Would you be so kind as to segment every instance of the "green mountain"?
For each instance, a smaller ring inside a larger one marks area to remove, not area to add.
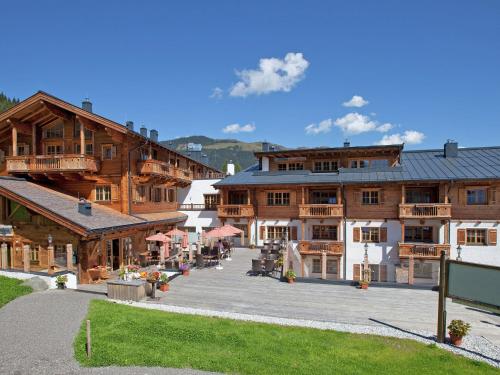
[[[19,103],[19,99],[13,98],[9,98],[2,92],[0,92],[0,113],[5,111],[18,103]]]
[[[204,136],[192,136],[188,137],[182,137],[170,140],[159,142],[165,146],[176,150],[195,158],[197,158],[196,152],[188,151],[187,148],[188,143],[202,144],[202,154],[206,154],[208,158],[207,163],[216,168],[223,170],[227,161],[232,160],[235,164],[237,170],[239,168],[244,169],[254,164],[256,159],[253,153],[262,149],[262,142],[244,142],[234,139],[215,139]],[[270,144],[279,149],[283,149],[284,147],[274,144]]]

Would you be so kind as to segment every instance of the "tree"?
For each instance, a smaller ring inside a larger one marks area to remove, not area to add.
[[[0,92],[0,113],[4,112],[5,111],[15,105],[19,103],[19,99],[13,98],[12,99],[7,97],[3,92]]]

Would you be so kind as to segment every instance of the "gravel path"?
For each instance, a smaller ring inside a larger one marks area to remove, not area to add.
[[[363,334],[369,334],[401,338],[412,339],[427,344],[434,344],[446,350],[465,356],[474,360],[483,361],[493,366],[500,368],[500,348],[496,346],[483,337],[471,335],[465,337],[461,348],[446,344],[440,344],[436,343],[434,335],[429,332],[418,330],[403,330],[386,326],[361,325],[329,322],[309,320],[281,318],[277,317],[238,313],[200,309],[144,302],[132,302],[112,300],[112,302],[137,307],[176,313],[197,315],[263,323],[275,324],[286,326],[295,326],[327,330],[334,330],[344,332]]]
[[[78,374],[166,374],[176,375],[207,374],[206,372],[186,369],[145,368],[135,367],[121,368],[117,367],[95,368],[81,368],[73,357],[73,341],[86,314],[90,300],[103,297],[85,293],[70,291],[49,290],[44,292],[33,293],[16,299],[0,309],[0,374],[5,375],[10,374],[14,375],[35,374],[39,375]]]

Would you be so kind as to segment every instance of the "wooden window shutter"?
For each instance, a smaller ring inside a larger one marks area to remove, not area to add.
[[[387,242],[387,228],[385,227],[381,227],[380,229],[379,242],[383,243]]]
[[[111,199],[112,201],[116,201],[120,199],[120,192],[119,185],[115,184],[112,184],[111,187]]]
[[[464,229],[458,229],[457,232],[457,243],[460,245],[465,245],[466,243],[466,230]]]
[[[353,264],[353,280],[358,281],[360,280],[361,271],[360,264]]]
[[[354,228],[353,229],[353,242],[360,242],[360,228],[358,227]]]
[[[291,236],[290,234],[291,238],[289,239],[293,240],[297,240],[297,228],[298,227],[295,226],[291,227]]]
[[[488,232],[488,245],[496,245],[497,243],[497,230],[495,229],[489,229]]]
[[[385,194],[384,189],[380,189],[378,195],[379,193],[379,204],[381,205],[385,204]]]
[[[458,201],[459,205],[466,205],[467,199],[466,194],[466,189],[462,188],[461,187],[458,191]]]
[[[384,282],[388,281],[387,280],[387,265],[385,264],[380,264],[379,267],[379,281]]]
[[[264,238],[265,234],[265,226],[260,226],[259,229],[259,236],[261,240],[262,240],[266,239]]]
[[[496,196],[497,198],[496,188],[489,188],[488,191],[488,204],[493,205],[495,205],[497,202]]]

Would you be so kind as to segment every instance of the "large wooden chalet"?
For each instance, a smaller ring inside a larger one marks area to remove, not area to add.
[[[44,92],[38,92],[0,115],[0,213],[1,231],[0,268],[51,273],[66,269],[77,272],[81,283],[89,281],[88,269],[95,266],[106,266],[116,269],[137,257],[146,250],[145,236],[158,231],[165,231],[186,219],[185,215],[177,211],[177,188],[188,186],[192,180],[223,177],[219,171],[159,144],[157,131],[151,129],[149,137],[145,128],[136,133],[130,121],[125,126],[93,113],[91,102],[84,101],[82,108],[68,103]]]

